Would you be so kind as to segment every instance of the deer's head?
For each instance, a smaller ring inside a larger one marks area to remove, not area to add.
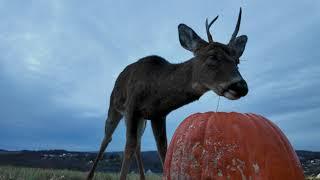
[[[247,39],[246,35],[237,36],[240,27],[241,17],[241,7],[240,10],[236,27],[228,44],[224,44],[214,41],[209,30],[210,26],[217,20],[218,16],[209,23],[206,19],[206,30],[208,38],[208,42],[200,38],[191,28],[184,24],[180,24],[178,27],[179,33],[179,39],[182,46],[194,54],[195,63],[193,69],[193,82],[195,86],[200,86],[209,90],[213,90],[217,94],[232,100],[235,100],[246,95],[248,91],[247,83],[242,77],[238,69],[239,59],[243,53],[246,45]]]

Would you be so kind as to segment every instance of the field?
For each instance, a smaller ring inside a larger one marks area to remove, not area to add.
[[[62,170],[56,170],[36,168],[27,168],[8,166],[0,166],[0,180],[80,180],[84,179],[86,173],[78,171]],[[94,180],[115,180],[119,179],[119,174],[111,173],[96,173],[95,176]],[[151,174],[147,174],[146,177],[147,180],[161,180],[161,175]],[[139,176],[136,174],[129,174],[128,180],[139,180]],[[311,177],[307,177],[306,180],[316,180],[316,178]]]
[[[309,180],[320,180],[320,178],[311,177],[307,177],[304,179]]]
[[[80,180],[84,179],[86,173],[78,171],[62,170],[41,169],[39,168],[24,168],[20,167],[4,166],[0,166],[0,180]],[[95,176],[94,180],[118,180],[119,178],[119,174],[109,173],[96,173]],[[152,180],[161,180],[161,176],[159,175],[151,174],[147,174],[145,179]],[[131,180],[138,180],[139,176],[136,174],[130,174],[128,179]]]

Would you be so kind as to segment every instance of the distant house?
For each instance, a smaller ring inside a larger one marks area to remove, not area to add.
[[[152,169],[148,169],[146,172],[146,174],[152,174],[154,173],[150,170]]]

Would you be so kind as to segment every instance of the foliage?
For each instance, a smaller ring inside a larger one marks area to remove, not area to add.
[[[8,166],[0,166],[0,180],[79,180],[84,179],[85,175],[85,172],[66,170],[55,170],[51,169],[31,168],[27,168]],[[119,179],[119,174],[113,173],[104,173],[96,172],[94,180],[114,180]],[[160,180],[161,176],[160,175],[152,174],[147,174],[146,177],[149,180]],[[139,179],[139,175],[135,174],[129,174],[128,179],[131,180],[137,180]]]
[[[85,172],[66,170],[55,170],[51,169],[31,168],[27,168],[8,166],[0,166],[0,180],[79,180],[84,179],[85,175]],[[94,180],[114,180],[119,179],[119,174],[113,173],[104,173],[96,172]],[[161,180],[161,175],[157,174],[147,174],[146,177],[149,180]],[[136,174],[129,174],[129,180],[138,180],[139,176]],[[310,176],[305,178],[307,180],[318,180],[314,177]]]

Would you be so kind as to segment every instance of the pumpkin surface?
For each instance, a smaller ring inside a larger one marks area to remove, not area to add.
[[[185,119],[179,126],[175,132],[168,149],[166,156],[164,167],[164,179],[171,180],[196,179],[203,179],[258,180],[300,180],[304,180],[303,170],[295,152],[288,140],[278,127],[269,120],[259,115],[251,114],[212,112],[194,114]]]

